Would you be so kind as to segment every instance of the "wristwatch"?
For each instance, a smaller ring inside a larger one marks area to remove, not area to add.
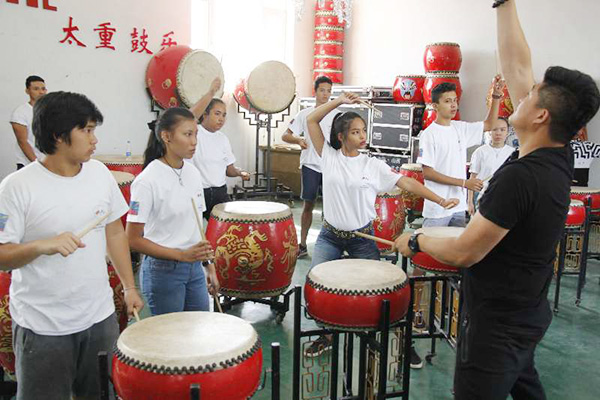
[[[418,242],[418,236],[422,234],[423,233],[413,233],[408,242],[408,246],[410,250],[414,253],[417,253],[421,251]]]

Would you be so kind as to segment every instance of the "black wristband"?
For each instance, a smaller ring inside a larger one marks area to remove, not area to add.
[[[492,6],[492,8],[496,8],[502,5],[508,1],[509,0],[495,0]]]

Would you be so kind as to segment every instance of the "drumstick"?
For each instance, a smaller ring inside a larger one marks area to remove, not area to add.
[[[191,199],[197,224],[200,231],[201,237],[203,241],[207,241],[205,235],[203,231],[203,225],[201,219],[197,210],[197,206],[193,197]],[[215,298],[215,302],[220,313],[223,313],[223,311],[219,301],[216,293],[213,293],[213,297]]]
[[[88,233],[93,229],[96,227],[106,219],[109,215],[107,212],[106,214],[100,217],[86,226],[81,232],[77,234],[77,238],[81,239]]]
[[[139,314],[137,310],[138,309],[134,307],[133,309],[133,313],[136,320],[136,322],[140,322],[140,319]]]
[[[356,231],[352,232],[357,236],[372,240],[377,242],[391,246],[394,246],[394,242],[371,235]]]
[[[359,100],[359,104],[360,103],[370,108],[373,112],[375,117],[377,118],[381,118],[383,115],[382,111],[378,110],[374,105],[367,102],[363,100]]]

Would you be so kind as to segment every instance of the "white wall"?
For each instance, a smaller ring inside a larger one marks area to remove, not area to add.
[[[496,31],[495,14],[491,8],[492,1],[454,0],[354,0],[353,21],[352,26],[346,33],[344,64],[345,85],[392,85],[397,74],[422,74],[424,70],[422,59],[425,47],[430,42],[448,41],[460,43],[463,55],[463,64],[460,75],[464,92],[461,104],[461,117],[465,120],[480,120],[486,115],[485,96],[496,70],[495,52],[496,46]],[[518,6],[524,30],[532,51],[536,79],[541,80],[545,69],[551,65],[560,65],[581,70],[591,75],[598,82],[600,78],[600,46],[597,41],[600,34],[597,18],[600,14],[600,2],[596,0],[520,0]],[[303,20],[297,23],[295,40],[296,46],[294,69],[298,76],[298,91],[301,96],[311,96],[313,25],[315,0],[306,0]],[[600,142],[600,115],[588,125],[591,140]],[[590,186],[600,187],[600,161],[596,161],[592,168]]]
[[[0,47],[3,53],[0,80],[1,91],[0,104],[0,179],[15,169],[13,148],[14,136],[8,122],[13,109],[28,100],[24,91],[24,82],[28,75],[35,74],[44,77],[49,91],[65,90],[83,93],[95,102],[103,114],[106,122],[97,129],[99,140],[96,153],[124,153],[126,141],[131,140],[133,153],[143,153],[148,135],[147,122],[153,119],[144,81],[146,67],[151,56],[131,52],[131,32],[134,27],[145,28],[149,36],[149,49],[154,52],[159,51],[163,35],[174,30],[173,38],[180,44],[190,44],[190,0],[131,0],[127,1],[107,0],[100,2],[72,0],[50,0],[50,4],[59,8],[56,12],[27,7],[24,0],[17,5],[9,4],[2,0],[0,4]],[[106,21],[117,29],[113,40],[116,51],[94,48],[99,44],[98,33],[93,30]],[[84,48],[58,43],[64,36],[62,29],[68,25],[69,16],[73,16],[73,23],[81,29],[75,35],[88,46]]]

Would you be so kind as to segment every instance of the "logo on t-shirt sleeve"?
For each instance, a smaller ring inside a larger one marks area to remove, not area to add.
[[[0,214],[0,232],[3,232],[8,221],[8,215],[1,213]]]
[[[139,211],[139,202],[137,201],[131,201],[130,206],[129,214],[132,215],[138,215]]]
[[[419,157],[422,157],[423,155],[423,150],[421,147],[419,150]]]

